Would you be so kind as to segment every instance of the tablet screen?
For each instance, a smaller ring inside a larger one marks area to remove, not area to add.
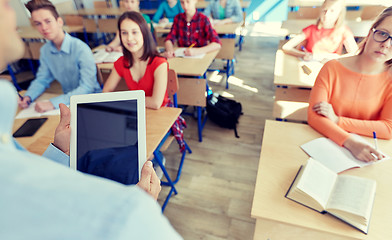
[[[76,131],[74,135],[76,146],[76,166],[77,170],[116,181],[125,184],[135,184],[139,181],[140,165],[140,148],[139,143],[140,131],[139,126],[145,126],[145,124],[138,123],[139,119],[138,112],[138,99],[132,99],[128,100],[122,100],[95,102],[79,102],[75,104],[76,116],[76,129],[70,129]],[[145,155],[141,158],[145,160]]]

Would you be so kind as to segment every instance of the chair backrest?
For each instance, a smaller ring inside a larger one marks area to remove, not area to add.
[[[383,6],[379,5],[380,6],[364,6],[361,15],[361,20],[373,20],[387,7]]]
[[[116,19],[108,18],[110,19],[98,19],[98,28],[100,32],[109,33],[116,33],[117,31],[117,24],[118,20]]]
[[[174,69],[169,69],[168,74],[167,92],[169,96],[170,97],[171,97],[175,94],[176,94],[179,88],[178,79],[177,75]]]
[[[84,27],[86,32],[91,33],[96,33],[97,31],[97,27],[96,23],[94,19],[91,19],[83,18],[83,25]]]
[[[94,4],[94,8],[111,8],[112,6],[111,2],[105,1],[94,1],[93,4]]]

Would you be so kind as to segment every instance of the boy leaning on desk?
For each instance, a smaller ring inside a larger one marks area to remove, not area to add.
[[[92,53],[88,45],[80,40],[71,36],[63,30],[63,21],[53,4],[47,0],[32,0],[25,4],[31,15],[32,23],[42,36],[49,41],[40,48],[40,65],[35,79],[33,80],[23,98],[18,101],[20,107],[25,108],[45,91],[55,79],[60,83],[64,94],[50,99],[49,101],[41,101],[36,103],[35,108],[36,112],[44,112],[59,108],[59,103],[69,104],[71,95],[76,95],[102,92],[100,86],[97,80],[97,72],[96,67]]]
[[[141,178],[137,186],[127,186],[105,179],[77,172],[48,159],[68,158],[67,154],[69,147],[70,131],[69,127],[70,119],[69,109],[64,105],[60,103],[61,119],[55,133],[54,142],[43,157],[30,153],[21,147],[12,137],[12,127],[17,106],[18,95],[10,82],[0,79],[0,175],[1,191],[0,204],[1,208],[0,223],[1,228],[0,239],[90,239],[94,240],[105,239],[182,239],[162,214],[161,209],[155,200],[160,192],[160,182],[152,167],[151,161],[147,161],[142,170]],[[0,35],[0,67],[2,68],[21,57],[24,51],[23,43],[17,33],[15,12],[10,6],[10,0],[0,0],[0,31],[4,33]],[[150,230],[154,225],[154,231]]]

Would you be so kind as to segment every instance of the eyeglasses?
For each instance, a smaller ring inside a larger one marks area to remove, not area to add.
[[[373,32],[373,39],[377,42],[384,42],[388,40],[389,39],[391,39],[390,43],[392,46],[392,36],[390,36],[390,34],[386,32],[381,30],[377,30],[373,28],[372,30]]]

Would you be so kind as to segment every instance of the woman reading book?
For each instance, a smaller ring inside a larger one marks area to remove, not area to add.
[[[287,54],[302,58],[307,61],[314,59],[319,59],[321,60],[325,58],[330,59],[339,57],[342,52],[344,46],[347,53],[355,53],[358,48],[353,35],[349,28],[344,23],[346,13],[345,0],[326,0],[321,7],[320,15],[316,23],[309,26],[303,29],[302,33],[297,35],[282,46],[282,50]]]
[[[145,93],[145,104],[147,108],[158,109],[163,106],[172,106],[167,93],[168,71],[168,64],[167,60],[158,54],[155,43],[148,26],[147,23],[140,13],[132,11],[133,12],[126,12],[119,18],[118,25],[118,30],[121,44],[124,56],[119,58],[114,64],[114,67],[103,88],[103,92],[113,92],[123,77],[129,89],[130,90],[143,90]],[[186,126],[183,118],[179,117],[172,127],[176,139],[180,146],[181,151],[185,150],[185,144],[183,140],[183,128]]]
[[[384,156],[376,148],[364,143],[351,133],[371,137],[373,132],[376,132],[378,137],[384,139],[392,139],[392,45],[392,6],[384,10],[377,18],[370,29],[368,35],[360,45],[359,55],[333,60],[326,63],[318,75],[310,96],[308,114],[308,123],[315,129],[338,144],[348,149],[358,159],[366,162],[380,159]]]

